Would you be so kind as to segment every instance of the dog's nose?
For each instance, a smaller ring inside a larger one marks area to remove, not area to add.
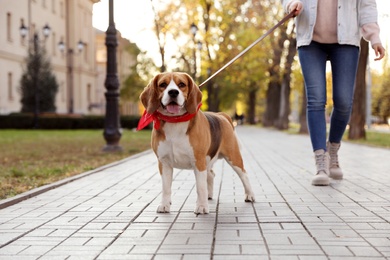
[[[180,91],[176,90],[172,89],[173,90],[169,90],[168,93],[170,97],[175,98],[178,96],[179,92]]]

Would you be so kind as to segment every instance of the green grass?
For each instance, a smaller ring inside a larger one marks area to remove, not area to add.
[[[111,153],[102,152],[102,148],[106,144],[101,130],[75,130],[71,131],[63,130],[56,131],[36,130],[0,130],[0,199],[4,199],[46,184],[88,171],[109,163],[120,160],[134,154],[150,149],[150,131],[145,131],[135,132],[128,130],[124,130],[119,144],[123,147],[123,152]]]
[[[372,146],[386,148],[390,148],[390,133],[380,132],[379,132],[372,130],[367,130],[366,133],[366,139],[353,140],[349,140],[347,139],[348,135],[348,132],[345,133],[343,140],[348,142],[355,143]]]
[[[344,133],[343,141],[360,144],[378,147],[385,148],[390,148],[390,132],[382,132],[370,129],[369,129],[367,130],[366,131],[366,139],[352,140],[348,140],[348,130]],[[299,130],[299,125],[297,124],[290,124],[290,128],[286,132],[292,134],[297,134]]]

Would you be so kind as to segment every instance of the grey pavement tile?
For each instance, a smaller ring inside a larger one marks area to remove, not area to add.
[[[10,256],[17,255],[21,252],[29,247],[29,245],[12,245],[12,244],[5,247],[0,248],[0,258]]]
[[[34,256],[38,256],[43,255],[53,249],[56,246],[44,245],[34,245],[30,246],[24,250],[18,253],[18,255],[23,256],[30,256],[28,255]]]
[[[315,245],[292,245],[280,244],[277,244],[273,245],[268,245],[271,256],[272,254],[277,255],[324,255],[324,253],[319,246]]]
[[[386,237],[367,237],[364,238],[369,242],[369,243],[375,247],[388,247],[390,252],[390,235],[388,232]]]
[[[201,245],[199,246],[207,245],[211,245],[213,241],[213,235],[212,233],[208,234],[195,234],[197,233],[191,234],[188,233],[180,234],[169,233],[165,238],[163,244],[164,246],[169,245]]]
[[[146,244],[137,244],[131,249],[130,253],[133,254],[154,254],[157,250],[159,246],[160,245]]]
[[[355,256],[362,257],[378,257],[383,256],[378,250],[372,247],[363,247],[349,246],[348,248],[352,251]]]
[[[36,237],[28,236],[24,236],[19,239],[15,240],[17,241],[12,242],[12,245],[32,246],[39,246],[37,245],[46,246],[54,246],[58,245],[63,242],[66,238],[58,237]]]
[[[344,246],[322,246],[322,248],[328,256],[342,256],[340,257],[354,256],[354,253],[348,248],[350,247]]]
[[[125,254],[121,255],[119,254],[117,255],[101,254],[98,259],[101,260],[149,260],[153,259],[154,255],[152,254]],[[84,259],[79,259],[82,260]],[[165,259],[167,259],[166,257]]]
[[[211,251],[211,245],[193,245],[187,244],[189,245],[176,245],[164,244],[158,249],[157,253],[160,254],[184,254],[188,253],[201,254],[209,254]]]
[[[346,238],[340,237],[326,238],[328,237],[323,238],[320,234],[317,238],[316,236],[316,240],[320,245],[325,246],[345,246],[352,247],[350,246],[357,247],[368,247],[370,246],[368,242],[365,239],[361,238]]]
[[[228,254],[221,254],[219,255],[215,255],[213,258],[213,259],[218,260],[268,260],[270,259],[269,256],[261,255],[246,255],[232,254],[226,255]],[[298,260],[298,258],[294,258],[296,259]],[[290,259],[293,260],[295,259]],[[273,259],[272,257],[271,259]]]
[[[341,181],[332,181],[329,187],[314,187],[310,183],[314,168],[310,144],[307,136],[294,135],[253,127],[237,127],[237,133],[241,142],[244,161],[256,198],[256,203],[245,203],[243,187],[238,177],[225,162],[218,161],[214,168],[216,173],[213,198],[209,201],[210,215],[195,215],[196,195],[194,172],[187,170],[175,170],[172,188],[172,202],[171,213],[163,214],[155,213],[161,198],[161,180],[157,170],[157,162],[154,154],[150,152],[124,160],[123,162],[0,210],[0,259],[164,259],[210,259],[213,252],[213,259],[321,260],[346,259],[381,259],[390,258],[390,175],[384,173],[390,168],[390,150],[344,143],[340,151],[340,158],[346,178]]]
[[[329,257],[330,260],[382,260],[386,258],[380,257],[362,257],[356,256],[348,257],[344,256],[340,257],[341,256],[337,256],[333,257]]]

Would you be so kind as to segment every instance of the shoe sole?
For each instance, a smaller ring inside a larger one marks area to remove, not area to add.
[[[313,178],[312,183],[313,186],[328,186],[330,183],[329,177],[328,176],[324,174],[319,174],[321,175],[317,175]]]

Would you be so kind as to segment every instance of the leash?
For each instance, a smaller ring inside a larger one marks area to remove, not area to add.
[[[199,88],[206,84],[209,81],[225,69],[233,63],[247,52],[253,47],[261,41],[267,36],[270,34],[277,28],[289,19],[294,16],[294,12],[291,12],[287,15],[280,21],[270,29],[263,35],[260,37],[254,42],[244,50],[236,56],[221,68],[212,75],[202,83],[199,86]]]

